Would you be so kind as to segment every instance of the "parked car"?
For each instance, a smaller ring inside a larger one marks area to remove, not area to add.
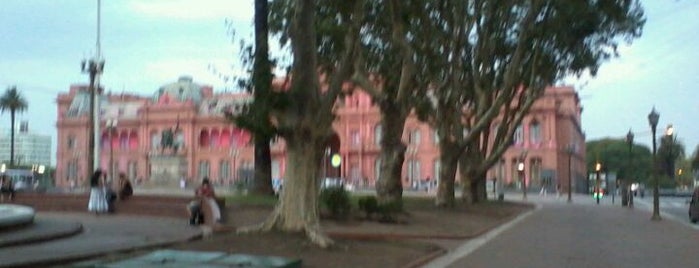
[[[688,212],[690,221],[695,224],[699,219],[699,187],[697,188],[695,188],[695,189],[690,200],[689,210]]]

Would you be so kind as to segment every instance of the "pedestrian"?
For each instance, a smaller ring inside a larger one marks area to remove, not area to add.
[[[200,209],[204,202],[210,207],[214,221],[217,222],[221,222],[221,213],[217,203],[215,194],[214,189],[209,180],[208,177],[204,177],[201,185],[195,191],[195,199],[200,201]],[[196,216],[190,210],[190,217]]]
[[[561,194],[561,185],[562,184],[558,183],[556,189],[557,194],[557,198],[560,198]]]
[[[0,175],[0,202],[4,202],[5,196],[8,196],[10,203],[14,200],[15,191],[14,190],[14,186],[12,182],[12,179],[6,175],[2,175],[1,177]]]
[[[88,211],[93,212],[97,214],[104,213],[108,211],[108,206],[106,196],[104,176],[103,170],[97,169],[93,174],[90,179],[90,187],[91,187],[89,200],[88,205]]]
[[[129,197],[133,195],[133,189],[132,185],[130,181],[127,177],[125,173],[124,174],[123,172],[119,174],[119,187],[118,194],[119,200],[125,200]]]

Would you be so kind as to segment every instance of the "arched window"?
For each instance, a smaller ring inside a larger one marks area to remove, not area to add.
[[[541,134],[541,129],[540,125],[538,121],[534,120],[530,125],[529,130],[530,142],[536,144],[540,143],[542,139]]]
[[[129,149],[132,150],[137,150],[138,148],[138,142],[139,144],[138,136],[137,132],[134,130],[132,130],[129,137]]]
[[[223,148],[227,148],[231,147],[232,134],[230,129],[227,128],[223,130],[220,136],[220,146]]]
[[[110,142],[109,138],[110,138],[107,131],[103,131],[101,137],[101,146],[102,150],[108,150],[109,148]]]
[[[219,146],[220,142],[220,134],[218,129],[214,129],[211,131],[210,142],[210,147],[215,148]]]
[[[518,145],[522,145],[524,141],[524,136],[523,129],[522,125],[518,125],[514,133],[514,143]]]
[[[124,131],[119,134],[119,148],[123,149],[127,149],[128,147],[129,135],[127,131]]]
[[[199,142],[199,146],[203,148],[208,147],[209,147],[210,143],[209,133],[206,129],[202,129],[200,133]]]

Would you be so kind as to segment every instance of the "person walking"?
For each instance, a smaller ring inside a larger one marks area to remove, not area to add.
[[[88,211],[93,212],[97,214],[104,213],[108,211],[108,206],[106,197],[105,188],[104,174],[102,170],[98,169],[93,174],[90,179],[90,187],[91,187],[89,200],[88,205]]]

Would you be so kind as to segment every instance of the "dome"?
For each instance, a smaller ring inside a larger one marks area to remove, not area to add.
[[[161,102],[161,98],[165,97],[182,102],[191,100],[193,103],[198,104],[201,102],[202,98],[201,86],[194,83],[191,76],[181,76],[177,82],[172,83],[161,86],[155,94],[153,98],[153,102]]]

